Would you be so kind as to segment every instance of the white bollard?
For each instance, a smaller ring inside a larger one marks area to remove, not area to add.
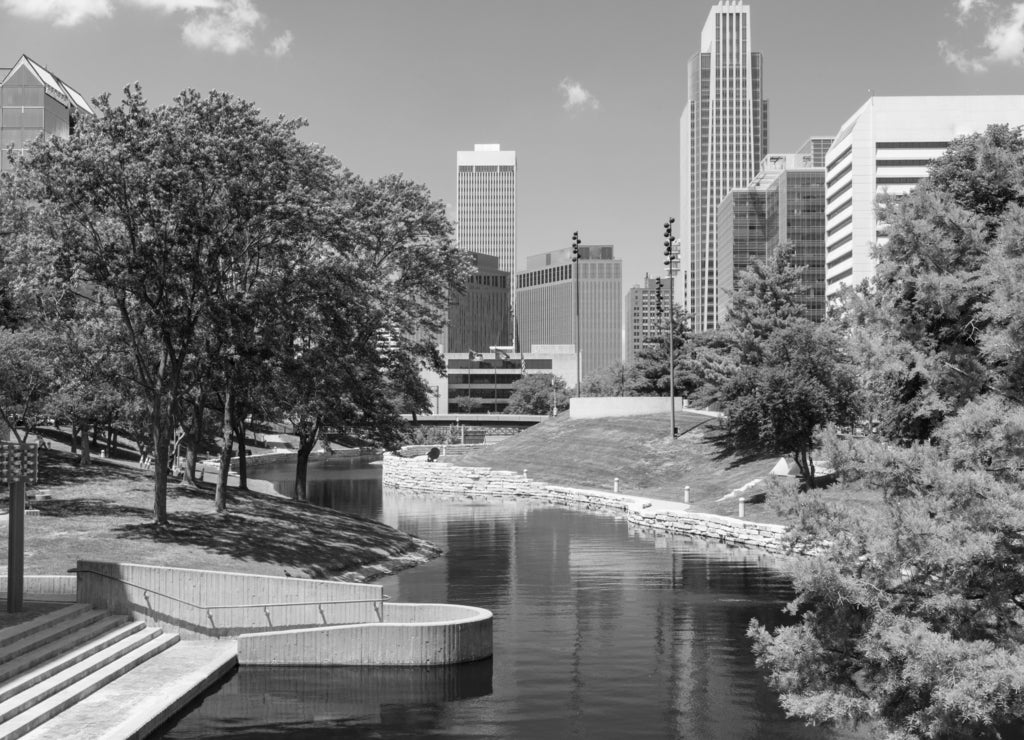
[[[690,503],[690,486],[685,486],[684,489],[684,503]]]
[[[619,478],[614,478],[613,492],[618,493],[619,491]]]
[[[526,478],[528,473],[527,469],[523,469],[523,474],[524,478]]]
[[[745,500],[743,497],[739,497],[738,502],[738,514],[739,518],[744,518],[744,508]]]

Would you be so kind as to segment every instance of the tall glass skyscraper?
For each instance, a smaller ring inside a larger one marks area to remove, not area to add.
[[[716,219],[719,203],[733,188],[745,186],[756,174],[759,164],[767,152],[768,130],[768,104],[763,95],[761,53],[751,51],[750,10],[738,0],[723,0],[711,8],[701,36],[701,51],[691,57],[688,67],[688,101],[681,117],[681,266],[686,273],[679,282],[684,291],[683,305],[692,313],[695,331],[713,330],[717,324],[716,306],[717,288]]]

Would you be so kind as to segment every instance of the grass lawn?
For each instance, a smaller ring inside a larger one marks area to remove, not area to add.
[[[567,413],[548,420],[494,445],[480,448],[464,456],[447,458],[456,465],[482,466],[519,472],[526,469],[530,478],[553,484],[612,491],[614,478],[619,477],[619,492],[665,500],[683,501],[684,486],[690,486],[690,499],[694,511],[737,516],[738,504],[735,499],[718,502],[718,498],[758,478],[767,479],[779,457],[751,458],[735,454],[721,441],[717,421],[704,416],[685,411],[676,413],[676,424],[682,435],[673,440],[669,434],[669,414],[599,419],[570,419]],[[760,522],[787,523],[769,502],[745,505],[745,517]]]
[[[56,449],[41,452],[40,483],[28,489],[28,494],[49,494],[52,498],[31,503],[40,513],[26,517],[25,574],[65,574],[80,559],[123,562],[298,577],[363,579],[393,569],[420,562],[439,553],[435,546],[380,523],[266,494],[229,490],[227,513],[216,513],[211,485],[199,490],[170,483],[167,505],[170,522],[166,527],[153,524],[153,473],[107,460],[94,460],[93,465],[79,469],[74,455]],[[7,539],[7,517],[0,519],[0,538]]]

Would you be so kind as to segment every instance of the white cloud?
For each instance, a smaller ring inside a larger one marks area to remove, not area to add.
[[[563,108],[569,111],[591,109],[596,111],[599,107],[599,101],[578,82],[566,77],[559,83],[559,87],[565,97],[563,104]]]
[[[946,62],[965,72],[983,72],[995,64],[1010,64],[1024,67],[1024,1],[986,0],[957,0],[959,22],[963,25],[972,13],[981,17],[985,36],[975,53],[953,50],[947,42],[940,42],[940,49]]]
[[[265,51],[270,55],[276,57],[284,56],[290,49],[293,39],[293,35],[290,30],[286,30],[283,34],[273,39]]]
[[[11,14],[35,20],[51,21],[60,26],[73,26],[87,19],[109,17],[113,11],[110,0],[0,0],[0,5]]]
[[[222,52],[230,55],[252,46],[252,30],[262,24],[263,19],[250,0],[224,0],[216,8],[195,12],[183,27],[183,39],[189,44],[198,48]]]
[[[186,43],[197,48],[232,54],[254,47],[254,31],[265,25],[264,17],[251,0],[0,0],[0,8],[14,15],[64,26],[73,26],[91,18],[111,17],[117,7],[134,7],[166,14],[182,14],[186,15],[182,28],[182,37]],[[287,31],[270,41],[267,53],[278,56],[288,53],[292,40],[292,32]]]

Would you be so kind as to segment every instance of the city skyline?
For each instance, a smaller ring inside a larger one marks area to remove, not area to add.
[[[0,51],[7,66],[24,54],[57,73],[88,99],[138,81],[152,104],[164,104],[184,88],[226,90],[255,102],[269,116],[305,117],[311,122],[303,137],[321,143],[346,166],[369,178],[402,171],[455,209],[455,182],[451,175],[451,154],[480,142],[498,142],[519,155],[519,259],[567,246],[576,229],[591,243],[616,243],[626,287],[641,283],[644,273],[662,274],[661,223],[678,212],[678,121],[686,101],[686,62],[698,49],[699,31],[712,3],[649,2],[637,5],[571,0],[552,6],[540,2],[312,3],[284,6],[256,0],[57,0],[47,4],[0,0]],[[856,4],[786,0],[748,0],[754,20],[752,45],[766,56],[765,97],[771,100],[769,151],[792,151],[810,135],[832,135],[872,95],[1003,94],[1018,92],[1024,23],[1011,14],[1017,3],[915,0],[892,4],[874,0]],[[842,44],[829,30],[844,28]]]

